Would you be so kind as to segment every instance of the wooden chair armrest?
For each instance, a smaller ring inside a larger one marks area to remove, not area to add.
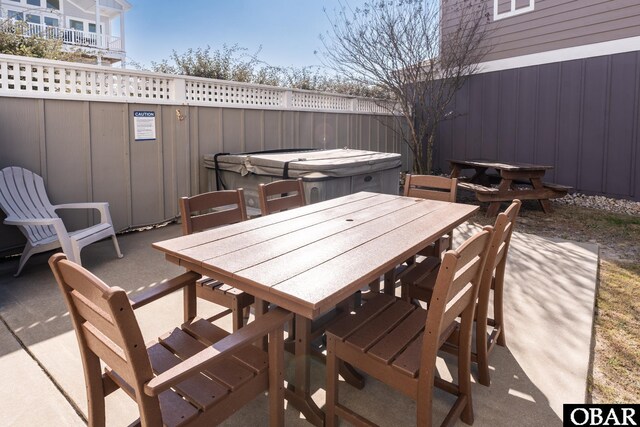
[[[221,361],[242,348],[252,344],[265,335],[284,326],[292,317],[292,313],[279,308],[269,311],[269,312],[230,335],[226,337],[150,380],[144,387],[145,393],[150,396],[155,396],[175,385],[188,377]]]
[[[187,272],[171,279],[166,279],[151,285],[145,290],[128,298],[134,310],[146,305],[188,285],[193,284],[202,276],[193,272]]]

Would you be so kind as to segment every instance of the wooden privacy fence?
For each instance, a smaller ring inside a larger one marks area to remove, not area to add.
[[[481,159],[549,165],[555,167],[545,175],[545,180],[572,187],[579,192],[640,200],[640,100],[640,51],[631,52],[490,72],[471,76],[466,85],[457,94],[451,108],[453,118],[442,123],[437,138],[435,164],[445,172],[449,170],[448,159]]]
[[[178,197],[207,191],[207,172],[202,165],[202,155],[222,152],[233,153],[288,148],[348,148],[403,153],[403,169],[407,168],[407,153],[404,145],[390,127],[394,125],[394,117],[384,113],[375,100],[314,92],[195,78],[190,78],[28,58],[0,55],[0,168],[13,165],[25,167],[42,176],[52,202],[109,201],[115,229],[119,230],[171,220],[179,215]],[[155,119],[155,139],[137,141],[134,116],[137,111]],[[15,227],[0,225],[0,253],[15,249],[25,242]],[[94,220],[89,215],[63,212],[62,217],[74,228],[85,227]]]

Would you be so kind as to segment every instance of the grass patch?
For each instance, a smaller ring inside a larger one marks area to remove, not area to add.
[[[604,215],[603,220],[607,222],[612,226],[638,225],[640,225],[640,218],[633,217],[629,216],[617,215],[618,216],[610,215]]]
[[[590,383],[593,403],[637,403],[640,390],[640,265],[636,263],[621,263],[602,261],[600,273],[600,286],[597,301],[597,315],[595,323],[596,343],[593,372]]]

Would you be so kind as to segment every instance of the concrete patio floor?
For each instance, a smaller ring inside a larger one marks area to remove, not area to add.
[[[475,426],[561,425],[562,404],[584,402],[589,369],[598,259],[597,245],[547,239],[515,232],[507,269],[505,297],[508,348],[498,347],[491,356],[492,386],[486,387],[473,383]],[[47,264],[49,253],[32,257],[20,278],[13,278],[18,259],[0,262],[0,392],[0,411],[3,415],[1,425],[20,426],[33,425],[66,426],[85,425],[86,406],[83,375],[76,339],[66,308]],[[151,243],[180,235],[180,229],[177,225],[118,236],[125,258],[116,259],[110,240],[86,247],[82,252],[84,266],[110,285],[116,285],[136,293],[152,282],[181,273],[181,269],[165,261],[161,253],[151,248]],[[342,382],[340,388],[342,402],[383,425],[415,425],[415,405],[413,401],[368,377],[364,390],[357,390]],[[178,293],[136,311],[145,338],[151,340],[181,321],[182,295]],[[137,417],[137,408],[123,392],[117,392],[107,398],[107,426],[127,425]],[[267,396],[260,396],[224,423],[229,426],[264,425],[267,421]],[[321,408],[324,404],[324,367],[319,361],[312,361],[312,396]],[[286,406],[286,425],[309,425],[294,408]],[[434,419],[442,419],[447,398],[439,393],[434,405]],[[473,226],[463,225],[455,236],[460,240],[473,231]],[[199,308],[204,315],[212,314],[219,308],[203,302]],[[448,361],[442,360],[439,369],[443,377],[450,375]],[[225,319],[218,323],[229,330],[230,324]],[[292,367],[289,362],[287,376],[292,377]]]

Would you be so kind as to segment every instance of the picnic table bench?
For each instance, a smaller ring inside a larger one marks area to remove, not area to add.
[[[496,216],[499,210],[501,202],[517,199],[524,200],[538,200],[545,213],[551,213],[549,199],[563,197],[572,187],[551,183],[541,181],[547,170],[552,169],[552,166],[530,164],[524,163],[510,163],[487,160],[449,160],[451,167],[451,178],[458,178],[458,187],[474,192],[478,201],[490,203],[486,216]],[[474,169],[474,175],[469,178],[461,177],[461,172],[466,169]],[[486,172],[490,169],[494,169],[499,175],[493,176]],[[491,186],[492,180],[498,182],[497,188]]]

